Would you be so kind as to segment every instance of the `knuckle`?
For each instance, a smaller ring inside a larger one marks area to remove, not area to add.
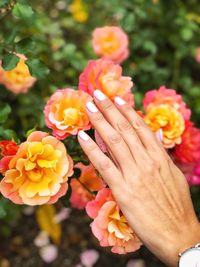
[[[113,103],[110,101],[105,101],[103,105],[103,109],[105,110],[109,110],[113,108]]]
[[[133,109],[130,105],[126,104],[122,106],[124,107],[123,108],[126,113],[130,113],[131,112],[132,114]]]
[[[160,165],[158,161],[153,160],[149,159],[147,165],[147,169],[150,174],[155,174],[155,172],[156,172],[160,169]]]
[[[109,170],[112,166],[111,160],[108,158],[104,159],[99,162],[99,171],[104,172]]]
[[[110,143],[113,144],[119,144],[122,140],[122,138],[120,134],[116,133],[114,134],[109,136],[108,138]]]
[[[92,145],[88,145],[87,149],[89,155],[90,154],[95,151],[96,151],[97,147],[97,145],[95,144],[90,144]]]
[[[95,114],[92,119],[94,122],[102,122],[104,119],[103,115],[99,112]]]
[[[130,123],[126,120],[123,120],[118,123],[118,127],[120,131],[127,131],[132,132],[133,130],[133,129]]]

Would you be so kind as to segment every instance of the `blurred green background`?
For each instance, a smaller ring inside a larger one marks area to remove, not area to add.
[[[0,57],[5,63],[10,51],[24,53],[29,59],[29,66],[32,73],[38,80],[34,87],[26,94],[15,96],[0,85],[0,112],[3,117],[0,121],[0,139],[7,139],[24,140],[27,132],[31,129],[45,130],[43,111],[44,105],[49,96],[58,88],[72,87],[77,88],[78,78],[89,59],[96,58],[91,45],[91,33],[97,27],[107,25],[120,25],[129,36],[130,57],[122,64],[124,74],[132,77],[135,84],[133,90],[138,108],[140,107],[145,92],[163,85],[167,87],[176,89],[184,98],[188,105],[192,110],[192,118],[200,127],[200,64],[195,59],[196,48],[200,45],[200,4],[198,0],[111,0],[107,1],[101,0],[70,1],[66,0],[36,0],[32,1],[18,0],[0,0]],[[13,230],[22,217],[21,208],[12,205],[6,200],[0,199],[0,234],[5,238],[13,235]],[[151,267],[162,266],[149,253],[142,252],[148,260],[147,265]],[[199,208],[199,188],[193,188],[193,195],[197,212]],[[79,150],[72,137],[69,143],[71,151]],[[122,260],[117,258],[118,266],[125,266],[127,259]],[[111,263],[105,261],[102,266],[111,266]],[[24,264],[22,259],[21,266],[29,266]],[[62,261],[62,266],[71,266],[75,265],[65,265]],[[42,266],[39,262],[37,266]],[[51,266],[61,266],[57,264]]]

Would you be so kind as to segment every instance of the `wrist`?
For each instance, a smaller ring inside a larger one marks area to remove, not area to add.
[[[200,244],[200,225],[199,223],[195,223],[190,226],[183,226],[179,234],[179,236],[172,247],[173,252],[172,250],[170,261],[169,259],[170,266],[174,266],[172,267],[178,266],[179,258],[180,258],[179,255],[186,251],[186,250],[196,246],[199,242]]]

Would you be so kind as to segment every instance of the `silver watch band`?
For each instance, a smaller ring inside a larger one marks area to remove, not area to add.
[[[200,243],[196,244],[195,246],[185,250],[184,252],[180,253],[179,252],[179,257],[180,257],[187,251],[194,248],[200,248]]]
[[[179,254],[180,259],[179,260],[179,267],[200,267],[200,243],[199,243],[195,246],[190,248]]]

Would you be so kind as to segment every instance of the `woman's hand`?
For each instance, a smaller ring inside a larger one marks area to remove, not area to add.
[[[102,176],[112,190],[114,196],[130,225],[142,241],[157,257],[170,266],[177,266],[178,258],[178,254],[186,249],[195,245],[200,241],[200,225],[194,211],[187,182],[183,174],[174,164],[160,142],[147,126],[139,115],[125,102],[117,96],[115,100],[115,106],[101,91],[97,90],[94,92],[95,103],[87,103],[88,114],[92,124],[106,144],[112,156],[113,161],[106,156],[89,136],[81,130],[79,133],[79,140],[80,144],[92,163]]]

